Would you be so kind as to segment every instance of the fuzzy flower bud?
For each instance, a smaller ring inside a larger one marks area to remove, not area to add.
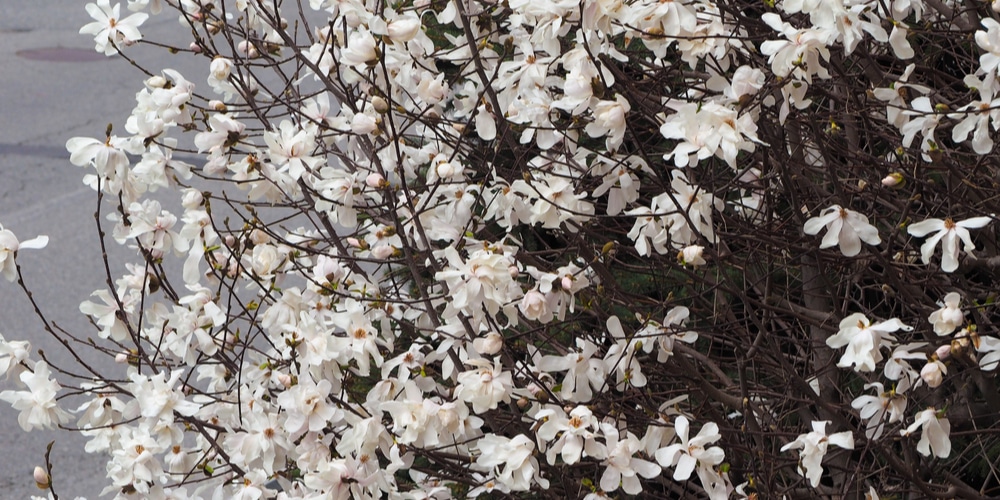
[[[940,386],[943,381],[943,375],[947,373],[947,370],[944,364],[938,360],[931,360],[921,369],[920,376],[932,389]]]
[[[905,180],[901,173],[897,172],[893,172],[888,175],[880,181],[883,187],[901,187]]]
[[[421,26],[420,19],[415,17],[403,17],[390,22],[387,27],[387,34],[394,42],[406,42],[416,37],[420,30]]]
[[[51,483],[51,479],[48,473],[41,466],[36,466],[33,472],[33,476],[36,486],[40,489],[44,490],[49,488]]]
[[[704,246],[692,245],[686,247],[678,253],[678,261],[683,265],[688,265],[695,267],[707,264],[703,257]]]
[[[370,173],[366,178],[366,185],[372,188],[378,189],[384,187],[386,182],[385,178],[381,174],[377,173]]]
[[[153,76],[149,78],[145,81],[145,85],[150,88],[163,88],[167,84],[167,80],[163,77],[158,75],[157,76]]]
[[[572,276],[567,275],[561,278],[561,286],[564,290],[568,291],[572,291],[573,285],[573,280]]]
[[[372,97],[372,104],[373,108],[376,112],[380,114],[386,114],[389,110],[389,105],[387,101],[383,97],[379,96]]]
[[[934,354],[940,360],[945,360],[950,357],[952,348],[951,344],[947,344],[941,346],[937,348]]]

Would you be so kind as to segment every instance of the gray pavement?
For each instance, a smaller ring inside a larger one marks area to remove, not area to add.
[[[79,303],[104,284],[105,280],[93,214],[97,205],[95,193],[81,183],[85,170],[70,164],[64,146],[68,138],[76,136],[101,137],[109,121],[124,136],[124,124],[144,76],[121,59],[95,59],[85,52],[59,51],[38,53],[39,49],[61,48],[93,50],[92,37],[77,34],[80,27],[91,20],[84,9],[85,0],[3,0],[0,16],[0,122],[0,222],[23,240],[45,233],[51,241],[45,250],[24,251],[17,257],[30,287],[47,317],[68,330],[84,336],[96,334],[78,310]],[[97,498],[105,483],[104,458],[84,453],[82,435],[61,431],[23,433],[16,421],[17,412],[0,401],[0,500],[29,498],[40,493],[31,479],[34,466],[42,464],[46,443],[55,440],[52,456],[55,469],[54,484],[61,498]],[[0,332],[8,339],[30,339],[34,352],[41,348],[54,363],[76,369],[67,351],[44,331],[30,304],[15,284],[0,279]],[[204,92],[206,62],[133,46],[135,55],[150,63],[151,68],[177,67]],[[141,31],[149,37],[184,36],[173,13],[151,18]],[[122,262],[130,253],[116,247],[113,259]],[[71,59],[75,62],[30,59],[37,55]],[[109,370],[121,369],[104,360],[100,363]],[[0,388],[13,386],[0,380]]]

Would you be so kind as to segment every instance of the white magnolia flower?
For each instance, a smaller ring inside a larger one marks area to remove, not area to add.
[[[20,374],[20,380],[28,387],[29,391],[17,391],[7,390],[0,393],[0,399],[9,403],[14,409],[19,410],[18,421],[21,428],[27,432],[35,428],[50,428],[55,424],[62,424],[70,421],[71,415],[57,405],[56,396],[61,387],[57,381],[49,379],[51,373],[46,361],[40,361],[35,364],[33,371],[26,370]]]
[[[928,264],[936,246],[940,241],[942,245],[942,258],[941,269],[945,272],[953,272],[958,268],[959,240],[963,242],[965,251],[970,252],[976,248],[971,239],[968,229],[984,227],[991,222],[992,217],[982,216],[955,222],[952,218],[940,219],[932,218],[908,226],[908,233],[917,237],[923,237],[934,232],[924,243],[921,247],[921,259],[924,264]]]
[[[888,334],[900,330],[909,331],[913,328],[902,323],[899,319],[895,318],[879,323],[871,323],[863,313],[856,313],[847,317],[840,322],[840,331],[827,339],[827,345],[834,348],[848,346],[836,366],[843,368],[853,366],[857,372],[867,372],[875,370],[875,365],[883,359],[880,349],[884,347],[892,347],[890,342],[896,339]]]
[[[918,429],[922,427],[922,434],[917,446],[917,451],[925,456],[933,455],[940,458],[947,458],[950,454],[951,448],[950,435],[950,421],[932,406],[914,416],[916,420],[908,427],[900,432],[904,437],[910,435]]]
[[[118,48],[134,43],[142,38],[138,28],[149,16],[144,13],[136,13],[124,19],[120,19],[120,3],[111,8],[108,0],[98,0],[96,4],[90,3],[84,6],[94,21],[84,26],[79,30],[80,34],[94,35],[95,44],[95,50],[109,56],[118,53]]]
[[[713,422],[706,423],[701,429],[697,435],[689,439],[690,424],[687,418],[681,414],[675,421],[675,431],[679,442],[657,450],[654,457],[662,467],[675,467],[673,479],[679,481],[688,480],[697,467],[701,476],[701,469],[711,468],[721,463],[725,459],[725,454],[722,448],[715,446],[706,448],[706,446],[721,439],[718,426]]]
[[[0,272],[8,281],[12,282],[16,280],[17,276],[15,256],[19,249],[40,249],[45,247],[48,242],[48,237],[43,235],[23,242],[19,242],[14,233],[0,225]]]
[[[601,488],[607,492],[616,491],[620,486],[626,494],[635,495],[642,491],[642,485],[638,477],[651,478],[656,477],[662,472],[658,464],[633,456],[642,449],[642,443],[635,435],[627,431],[624,439],[620,439],[620,433],[614,425],[609,423],[603,423],[601,427],[606,437],[608,452],[608,457],[603,464],[606,468],[599,483]]]
[[[864,385],[865,389],[875,388],[876,395],[862,395],[852,401],[852,407],[859,411],[859,415],[862,420],[867,422],[866,427],[866,436],[870,439],[878,439],[883,433],[886,423],[885,419],[888,412],[889,416],[888,423],[902,422],[908,398],[903,394],[910,384],[905,379],[896,387],[888,391],[884,390],[883,384],[877,382]]]
[[[920,372],[920,377],[929,387],[934,388],[940,386],[943,381],[943,376],[947,373],[947,369],[943,362],[938,359],[932,359],[927,362]],[[945,347],[950,347],[946,345]]]
[[[839,243],[840,249],[844,256],[850,257],[858,255],[861,249],[861,240],[871,245],[877,245],[881,243],[877,228],[870,224],[866,215],[834,205],[823,210],[819,216],[808,219],[803,228],[805,233],[811,235],[817,234],[821,228],[826,227],[827,231],[819,248],[829,248]]]
[[[854,449],[854,441],[853,434],[849,431],[827,435],[825,428],[829,421],[812,421],[813,431],[799,436],[796,440],[783,446],[780,451],[784,452],[790,449],[800,449],[799,458],[798,472],[809,480],[813,487],[818,486],[823,472],[821,464],[830,444],[846,449]]]
[[[543,488],[548,488],[548,481],[538,476],[538,462],[533,456],[535,446],[533,441],[522,433],[511,439],[493,434],[488,434],[479,440],[477,446],[481,454],[476,461],[477,465],[483,466],[491,469],[496,473],[497,480],[514,491],[528,491],[533,480]]]
[[[558,453],[564,462],[571,465],[580,461],[583,456],[601,459],[606,458],[607,452],[605,446],[596,440],[598,432],[599,421],[586,406],[578,406],[570,412],[568,417],[561,409],[553,408],[546,408],[537,413],[536,418],[544,423],[538,428],[537,435],[540,439],[551,441],[559,437],[549,448],[546,453],[547,460],[550,464],[554,464]]]
[[[933,325],[934,330],[937,335],[941,336],[950,334],[964,323],[965,319],[965,314],[960,307],[961,295],[956,292],[951,292],[946,295],[941,308],[931,313],[928,319]]]

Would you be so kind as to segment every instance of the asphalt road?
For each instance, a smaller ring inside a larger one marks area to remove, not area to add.
[[[18,257],[28,284],[46,316],[68,330],[84,336],[96,334],[77,308],[93,291],[104,286],[105,278],[93,214],[97,206],[96,194],[81,183],[85,170],[69,163],[64,144],[73,136],[101,137],[109,122],[125,136],[124,123],[134,104],[134,95],[141,87],[143,75],[123,60],[94,57],[92,37],[78,34],[78,29],[91,20],[84,8],[86,0],[3,0],[0,18],[0,122],[0,222],[23,240],[45,233],[51,240],[44,250],[23,251]],[[17,412],[0,401],[0,500],[29,498],[40,493],[31,479],[34,466],[42,464],[46,444],[53,440],[54,485],[61,498],[98,498],[105,484],[105,460],[84,452],[82,435],[63,431],[24,433],[16,423]],[[53,363],[72,368],[76,367],[66,350],[47,334],[18,286],[0,279],[0,332],[8,339],[31,340],[34,350],[43,350]],[[208,63],[135,46],[133,54],[157,68],[172,67],[180,70],[204,91]],[[145,35],[159,39],[184,37],[174,13],[151,18],[142,30]],[[131,253],[115,248],[112,260],[121,262]],[[104,360],[101,366],[111,370],[122,369]],[[0,388],[12,388],[13,384],[0,379]]]

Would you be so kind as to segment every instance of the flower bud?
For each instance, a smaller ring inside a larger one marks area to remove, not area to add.
[[[561,286],[564,290],[568,291],[572,291],[573,285],[573,279],[571,275],[567,275],[561,278]]]
[[[385,186],[386,182],[385,178],[381,174],[377,173],[370,173],[366,178],[366,185],[372,188],[379,189]]]
[[[515,278],[515,279],[519,276],[519,272],[518,268],[514,265],[512,265],[508,267],[508,272],[511,278]]]
[[[209,108],[219,112],[226,112],[228,108],[226,104],[219,100],[211,100],[207,103]]]
[[[503,347],[503,338],[498,332],[490,332],[484,337],[473,340],[473,346],[477,352],[485,356],[496,354]]]
[[[224,80],[228,78],[233,67],[233,62],[230,60],[223,57],[216,57],[210,64],[210,70],[211,76],[217,80]]]
[[[360,242],[357,238],[350,237],[346,239],[347,244],[352,247],[357,248],[362,248],[362,246]]]
[[[292,385],[292,381],[291,377],[287,374],[283,373],[279,373],[277,376],[277,380],[286,388],[290,388]]]
[[[189,189],[184,192],[182,199],[182,206],[187,209],[192,210],[201,206],[204,200],[202,193],[196,189]]]
[[[248,58],[254,58],[259,57],[259,52],[253,44],[245,40],[238,43],[237,50]]]
[[[194,42],[191,42],[188,49],[195,53],[201,53],[202,51],[202,47],[198,44]]]
[[[421,22],[419,18],[415,17],[404,17],[389,22],[387,28],[387,34],[394,42],[406,42],[411,40],[416,37],[420,30],[421,26]]]
[[[440,162],[436,167],[436,172],[438,176],[443,179],[450,178],[455,172],[455,168],[451,163],[447,162]]]
[[[374,117],[368,115],[363,113],[356,113],[352,119],[351,124],[351,128],[352,132],[358,135],[365,135],[374,132],[377,128],[377,123]]]
[[[883,187],[900,187],[904,184],[905,180],[902,174],[898,172],[893,172],[888,175],[880,181]]]
[[[386,114],[389,110],[389,105],[387,101],[383,97],[379,96],[374,96],[371,101],[373,108],[376,112],[380,114]]]
[[[118,353],[115,357],[115,362],[119,364],[124,364],[128,362],[128,353],[122,352]]]
[[[385,259],[393,255],[395,251],[394,247],[390,245],[380,245],[375,247],[371,250],[372,256],[377,259]]]
[[[232,235],[227,235],[225,238],[225,242],[226,246],[232,248],[236,243],[236,238]]]
[[[936,349],[935,354],[939,360],[945,360],[949,358],[951,354],[951,344],[947,344],[941,346]]]
[[[167,84],[167,80],[162,76],[156,75],[158,76],[153,76],[149,78],[145,81],[145,85],[150,88],[163,88]]]
[[[40,489],[44,490],[49,488],[51,483],[51,479],[48,473],[41,466],[36,466],[33,472],[33,476],[36,486]]]
[[[259,245],[268,243],[272,240],[269,235],[259,229],[253,229],[250,234],[250,239],[255,245]]]
[[[939,361],[929,361],[921,370],[920,375],[923,380],[927,383],[929,387],[934,388],[940,386],[943,380],[943,376],[946,371],[944,364]]]
[[[678,261],[683,265],[689,265],[693,267],[701,266],[707,264],[703,257],[704,246],[692,245],[684,248],[682,251],[678,253]]]

